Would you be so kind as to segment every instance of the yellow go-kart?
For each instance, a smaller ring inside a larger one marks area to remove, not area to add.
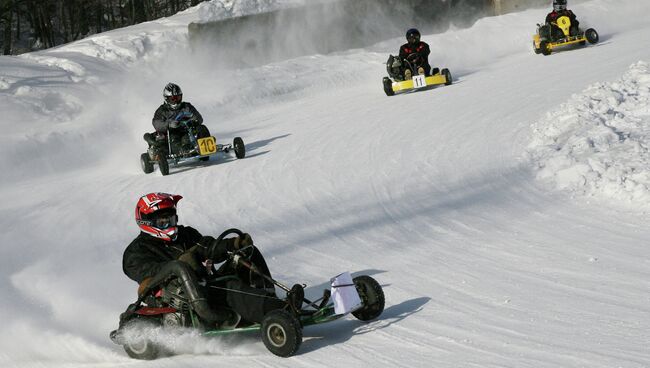
[[[588,42],[595,45],[599,40],[599,36],[595,29],[590,28],[583,32],[578,29],[572,32],[575,27],[572,28],[572,23],[569,17],[563,16],[558,18],[556,22],[545,25],[537,24],[537,32],[533,37],[533,49],[536,54],[550,55],[554,49],[565,46],[578,44],[579,45],[584,45]],[[553,27],[558,27],[563,34],[559,37],[553,37]]]
[[[450,72],[447,68],[440,70],[437,68],[433,68],[430,75],[417,74],[417,68],[407,60],[402,60],[390,54],[387,64],[387,69],[389,77],[383,77],[383,83],[384,91],[387,96],[394,96],[395,94],[414,90],[427,89],[439,85],[451,85],[453,80]],[[405,80],[403,70],[410,69],[412,77]]]

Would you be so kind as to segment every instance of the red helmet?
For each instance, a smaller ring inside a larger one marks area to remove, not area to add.
[[[176,205],[183,196],[164,193],[150,193],[141,197],[136,204],[135,215],[136,222],[142,231],[152,236],[168,241],[174,241],[178,233],[177,223],[178,219],[176,212]]]

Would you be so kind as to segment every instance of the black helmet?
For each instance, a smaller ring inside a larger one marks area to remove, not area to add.
[[[557,11],[566,10],[567,6],[567,1],[565,0],[554,0],[553,3],[553,7],[554,11]]]
[[[406,33],[406,38],[408,43],[411,44],[416,44],[420,42],[421,33],[415,28],[410,28]]]
[[[172,83],[168,83],[165,87],[163,93],[164,101],[166,105],[175,110],[179,107],[182,100],[182,96],[183,94],[181,88],[176,84]]]

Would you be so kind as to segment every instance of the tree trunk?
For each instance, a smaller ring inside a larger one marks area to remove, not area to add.
[[[3,51],[3,55],[11,55],[12,51],[12,28],[14,7],[11,0],[6,0],[8,1],[3,1],[2,7],[4,14],[1,14],[4,22],[4,28]]]

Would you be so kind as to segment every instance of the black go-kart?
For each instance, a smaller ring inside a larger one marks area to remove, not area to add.
[[[325,289],[319,299],[311,300],[304,297],[304,285],[295,285],[291,289],[263,272],[240,252],[230,253],[230,257],[209,279],[205,279],[205,287],[213,287],[223,289],[225,282],[236,276],[232,274],[224,275],[220,270],[230,267],[235,267],[259,276],[287,293],[286,299],[282,299],[286,304],[283,309],[277,309],[267,313],[261,323],[251,323],[236,317],[218,327],[208,327],[202,324],[191,304],[184,293],[179,280],[174,278],[162,285],[151,285],[120,317],[119,328],[110,333],[111,340],[117,344],[122,345],[129,356],[136,359],[151,360],[171,353],[147,335],[147,331],[184,328],[196,329],[204,336],[215,336],[251,332],[257,332],[268,350],[277,356],[286,357],[294,355],[298,350],[302,342],[302,331],[304,327],[329,322],[343,317],[350,313],[360,321],[370,321],[380,316],[384,309],[385,299],[382,287],[374,278],[366,275],[357,276],[352,279],[348,272],[332,279],[331,289]],[[228,229],[217,238],[217,243],[231,234],[244,235],[239,229]],[[134,337],[128,333],[130,328],[143,333],[136,333]],[[277,297],[273,289],[267,297]]]
[[[143,173],[148,174],[154,172],[154,165],[158,166],[163,176],[169,174],[170,165],[175,166],[192,161],[208,161],[210,157],[222,152],[227,153],[234,151],[236,158],[241,159],[245,157],[246,152],[243,140],[239,137],[235,137],[232,144],[219,144],[214,136],[210,135],[208,128],[204,125],[191,124],[193,118],[192,114],[180,113],[176,118],[180,125],[185,126],[186,137],[170,134],[170,129],[165,133],[145,134],[145,140],[149,139],[149,147],[147,152],[141,154],[140,160]]]

